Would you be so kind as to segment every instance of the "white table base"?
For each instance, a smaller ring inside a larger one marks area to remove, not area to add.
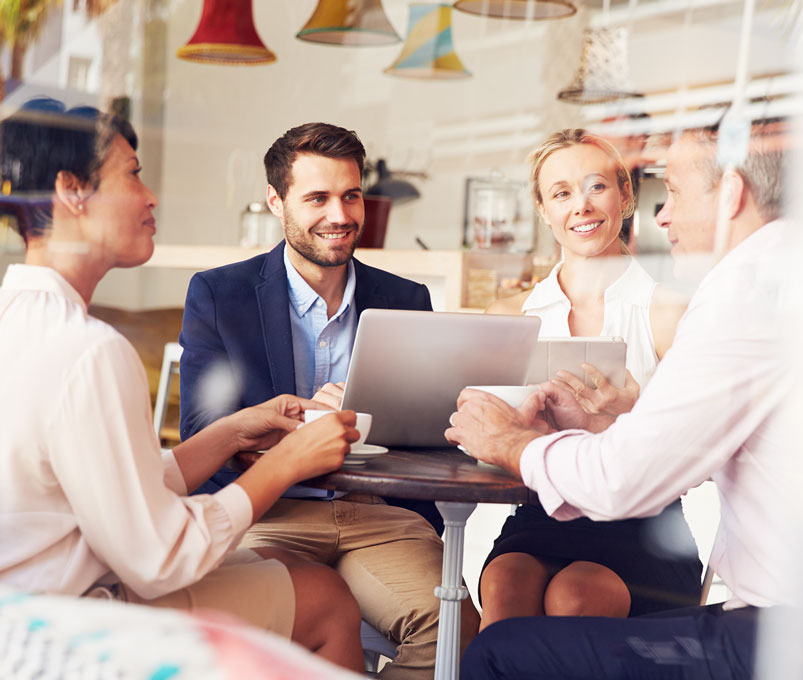
[[[469,596],[467,588],[462,585],[462,572],[464,549],[464,538],[466,521],[476,507],[476,503],[436,501],[436,505],[444,520],[444,552],[442,572],[442,584],[435,588],[435,594],[441,601],[440,607],[434,680],[458,680],[460,656],[461,602]]]

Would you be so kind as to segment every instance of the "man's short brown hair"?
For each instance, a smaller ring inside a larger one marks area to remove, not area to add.
[[[356,133],[334,125],[320,122],[304,124],[290,129],[275,141],[263,157],[268,184],[273,186],[280,198],[284,201],[292,179],[292,166],[299,153],[309,153],[331,158],[354,159],[362,176],[365,154],[365,148]]]

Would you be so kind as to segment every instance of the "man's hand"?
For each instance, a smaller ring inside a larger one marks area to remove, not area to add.
[[[595,384],[594,388],[587,387],[583,381],[567,371],[557,371],[556,380],[563,383],[567,388],[573,392],[577,401],[588,414],[602,414],[615,417],[631,410],[639,396],[640,388],[630,372],[626,370],[625,385],[620,389],[613,387],[599,370],[591,364],[583,363],[582,368]]]
[[[315,408],[325,407],[336,411],[340,410],[345,384],[343,381],[336,383],[326,383],[311,399],[320,405]]]
[[[519,409],[515,409],[499,398],[481,390],[463,389],[457,400],[458,411],[452,414],[450,421],[451,427],[444,432],[447,440],[462,446],[473,456],[479,460],[504,467],[519,478],[520,474],[519,462],[524,448],[533,439],[553,431],[541,416],[545,405],[545,395],[539,391],[529,396]]]
[[[538,385],[546,398],[546,420],[550,426],[557,430],[574,429],[582,429],[592,432],[600,432],[604,430],[614,421],[616,417],[605,414],[591,414],[586,411],[575,396],[574,391],[562,380],[555,379]]]

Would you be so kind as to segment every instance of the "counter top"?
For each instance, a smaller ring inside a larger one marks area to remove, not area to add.
[[[458,311],[466,308],[468,297],[468,270],[482,267],[498,270],[506,269],[518,275],[533,268],[532,255],[526,254],[455,250],[399,250],[359,248],[355,252],[355,257],[363,263],[427,284],[430,288],[433,299],[433,306],[440,311]],[[152,257],[144,266],[200,271],[244,260],[266,252],[266,249],[221,245],[185,245],[157,244]]]

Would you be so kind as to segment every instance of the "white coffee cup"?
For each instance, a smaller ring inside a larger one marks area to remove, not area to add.
[[[372,414],[359,412],[357,414],[356,428],[360,434],[359,440],[351,444],[351,451],[356,450],[363,446],[371,428],[372,420]],[[304,412],[305,423],[309,423],[321,417],[335,412],[336,411],[325,409],[309,409]]]
[[[481,390],[489,393],[501,399],[514,408],[519,408],[532,393],[538,391],[538,386],[534,385],[528,386],[506,385],[485,385],[481,386],[469,386],[469,389]]]

